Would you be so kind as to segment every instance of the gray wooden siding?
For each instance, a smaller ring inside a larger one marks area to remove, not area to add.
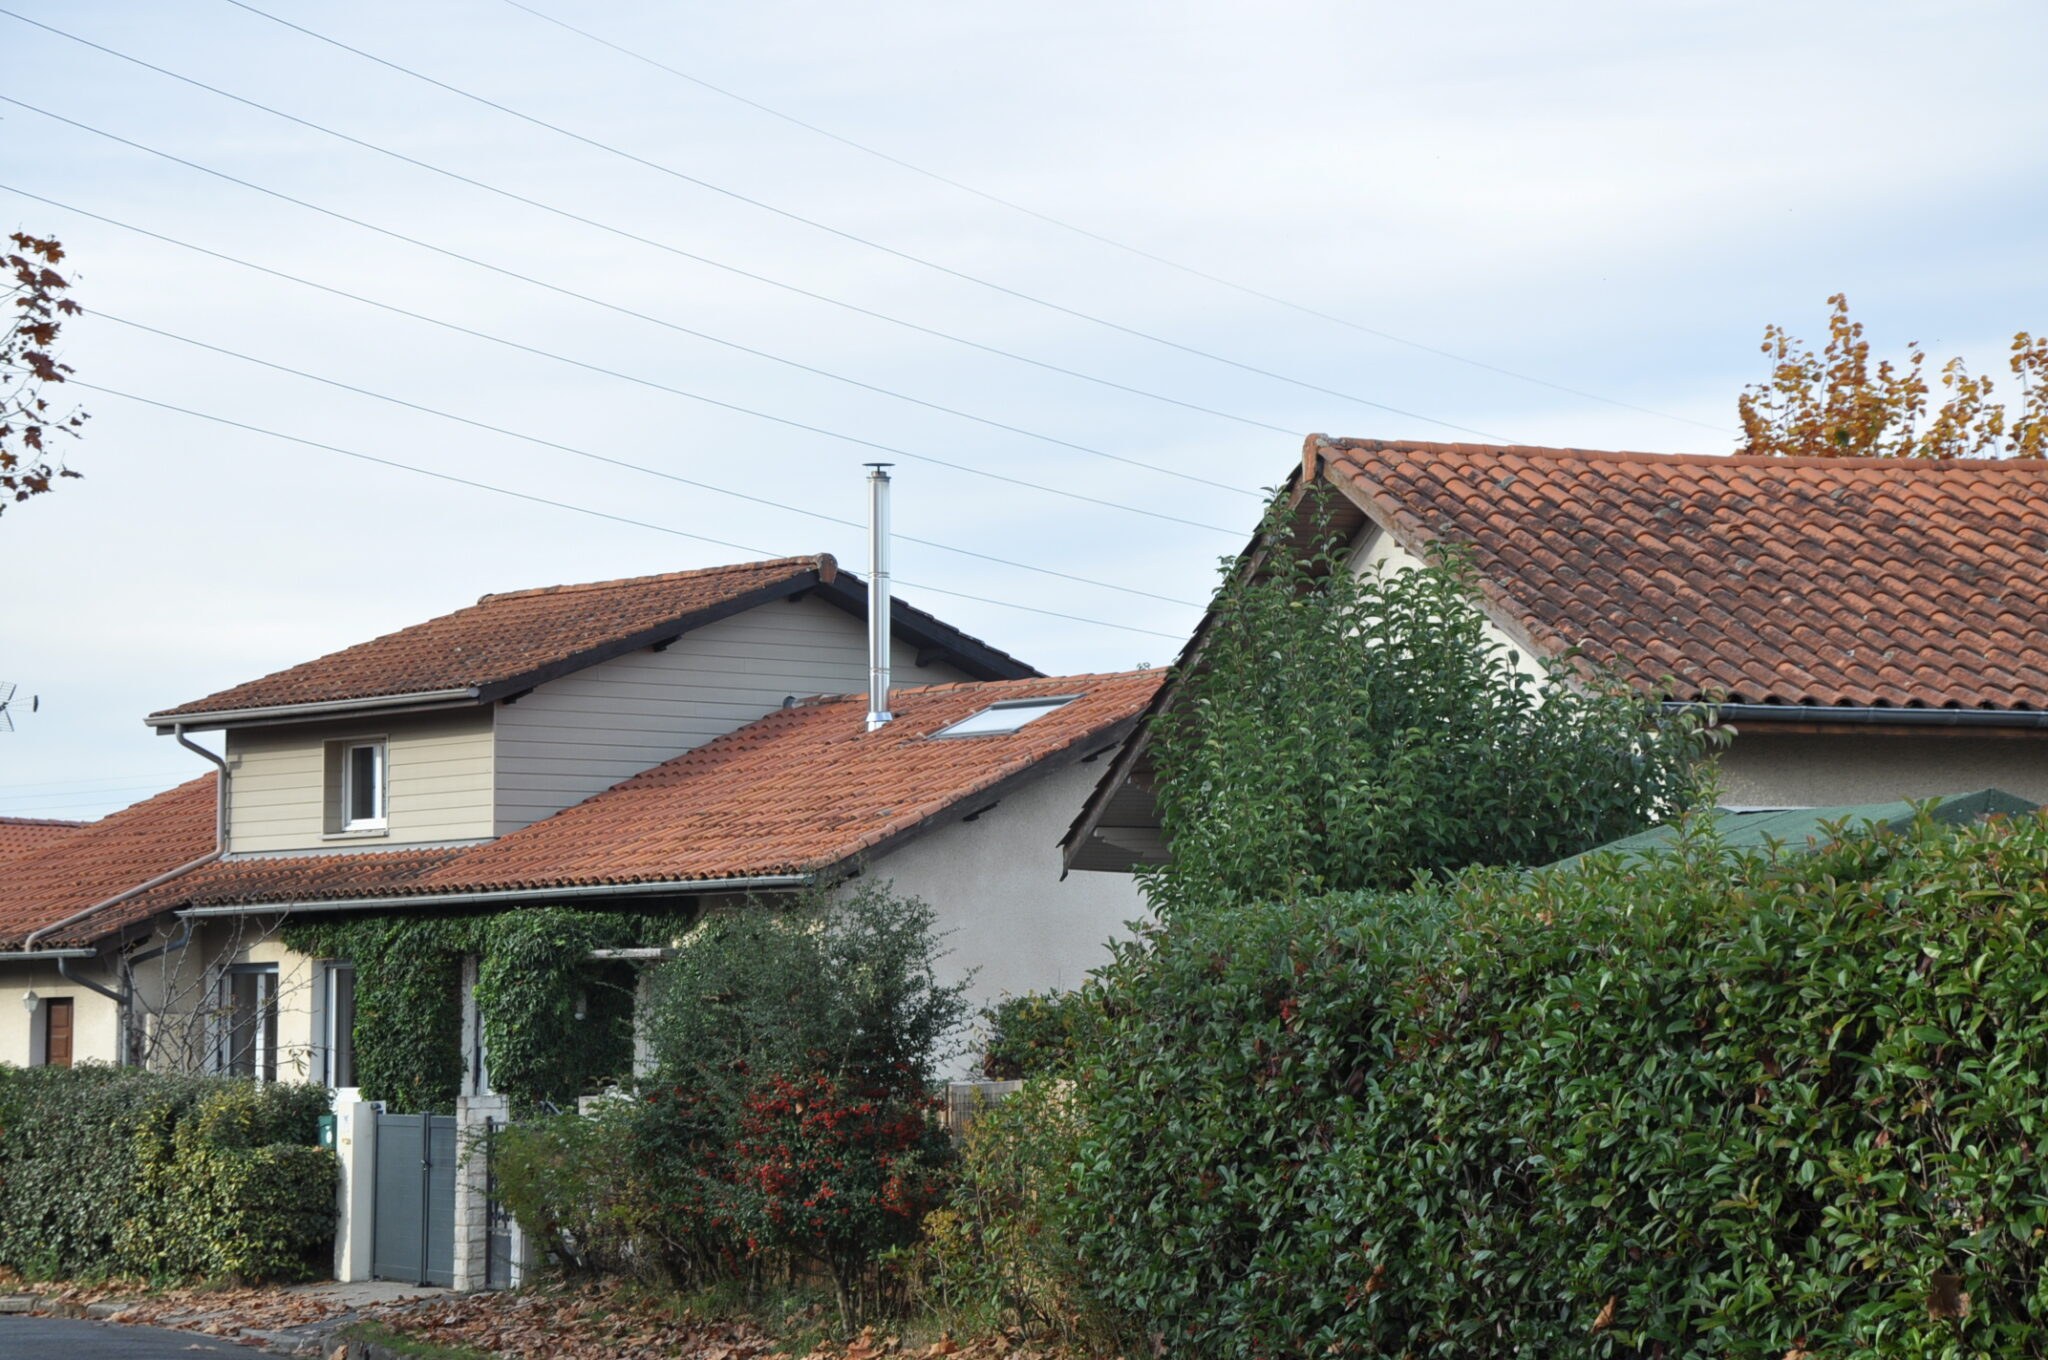
[[[865,691],[867,684],[865,623],[828,604],[805,599],[767,604],[685,634],[664,652],[637,651],[540,686],[531,693],[498,708],[496,727],[496,834],[503,835],[544,818],[631,776],[778,709],[786,697]],[[896,685],[954,682],[971,678],[943,664],[917,668],[914,648],[898,643],[892,657]]]
[[[493,826],[493,751],[491,710],[471,710],[230,731],[226,748],[230,764],[230,851],[234,853],[378,846],[490,837]],[[338,794],[338,783],[327,754],[330,742],[381,736],[387,739],[387,832],[381,836],[336,838],[328,834],[330,803]]]

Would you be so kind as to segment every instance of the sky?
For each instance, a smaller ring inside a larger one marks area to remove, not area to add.
[[[1726,452],[1766,322],[1819,341],[1829,294],[1843,290],[1881,350],[1916,342],[1996,372],[2013,331],[2048,327],[2047,9],[2035,3],[1347,3],[707,4],[485,0],[337,5],[280,0],[0,0],[10,77],[0,92],[0,220],[63,241],[82,316],[62,336],[90,424],[67,456],[85,478],[0,515],[0,679],[20,686],[0,749],[0,815],[98,816],[205,770],[142,716],[510,589],[825,551],[866,572],[864,462],[893,461],[900,594],[1051,673],[1167,663],[1308,434]]]

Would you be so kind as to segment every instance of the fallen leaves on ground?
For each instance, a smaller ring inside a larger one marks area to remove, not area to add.
[[[81,1308],[90,1303],[122,1302],[121,1322],[170,1327],[233,1339],[366,1319],[420,1340],[516,1360],[757,1360],[794,1355],[787,1343],[749,1321],[680,1318],[646,1295],[608,1284],[469,1294],[445,1294],[356,1305],[316,1289],[256,1288],[150,1288],[143,1282],[113,1281],[94,1285],[29,1286],[50,1300]],[[848,1341],[825,1343],[804,1354],[801,1360],[1081,1360],[1078,1353],[1008,1335],[908,1343],[892,1332],[870,1328]]]

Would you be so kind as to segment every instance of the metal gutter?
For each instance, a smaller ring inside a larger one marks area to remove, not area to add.
[[[32,950],[0,952],[0,962],[50,961],[66,959],[78,959],[95,957],[97,952],[91,949],[68,948],[64,949]]]
[[[66,981],[94,992],[116,1003],[120,1010],[120,1018],[125,1025],[127,1010],[132,1001],[132,996],[124,991],[118,991],[73,973],[70,967],[72,960],[60,957],[56,962],[57,973]]]
[[[1831,706],[1795,704],[1709,703],[1694,701],[1666,701],[1665,711],[1710,713],[1725,721],[1915,727],[1996,727],[2030,729],[2048,728],[2048,711],[2031,710],[1949,709],[1870,706]]]
[[[31,949],[38,938],[84,920],[98,912],[130,900],[221,858],[227,847],[228,789],[229,771],[225,758],[194,743],[185,736],[183,725],[174,728],[177,742],[218,766],[215,846],[210,852],[96,903],[53,923],[38,928],[23,938],[24,950]]]
[[[666,895],[685,895],[762,889],[791,890],[811,886],[818,878],[814,873],[707,880],[674,880],[648,883],[460,892],[429,892],[371,898],[295,900],[291,901],[188,908],[176,913],[181,919],[286,914],[294,912],[362,911],[454,905],[487,905],[507,902]]]
[[[211,727],[251,721],[313,717],[397,706],[479,699],[481,690],[476,685],[458,688],[350,699],[210,712],[182,713],[175,709],[149,715],[143,721],[161,730],[185,726]]]

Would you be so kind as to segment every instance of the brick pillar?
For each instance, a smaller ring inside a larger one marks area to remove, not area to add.
[[[455,1188],[453,1286],[459,1292],[479,1291],[487,1287],[489,1242],[486,1135],[491,1122],[502,1128],[509,1114],[509,1102],[502,1095],[467,1095],[458,1097],[456,1114],[457,1168]]]

